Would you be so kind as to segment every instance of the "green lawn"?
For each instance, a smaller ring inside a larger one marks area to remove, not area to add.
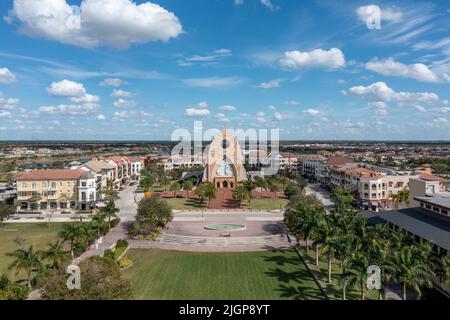
[[[259,210],[275,210],[284,208],[288,202],[288,200],[287,199],[277,198],[253,198],[251,201],[251,205],[252,209]],[[249,209],[249,205],[246,205],[245,208]]]
[[[255,210],[273,210],[280,209],[285,207],[288,201],[287,199],[261,198],[263,199],[255,198],[251,200],[251,208]],[[168,203],[174,210],[195,210],[202,209],[198,202],[194,199],[174,198],[164,198]],[[250,209],[250,207],[245,203],[245,209]],[[207,207],[207,201],[205,201],[204,206],[205,210]]]
[[[61,230],[63,223],[52,223],[49,228],[47,223],[9,223],[0,228],[0,274],[7,274],[11,279],[15,278],[13,270],[9,271],[8,267],[13,259],[7,256],[6,253],[16,250],[21,246],[28,247],[29,245],[33,245],[35,250],[47,249],[47,244],[56,241],[58,232]]]
[[[171,207],[172,209],[177,210],[198,210],[202,208],[197,200],[193,199],[177,198],[163,198]],[[207,203],[203,203],[203,206],[206,210],[207,204]]]
[[[134,299],[187,299],[191,300],[220,299],[324,299],[310,275],[293,250],[271,251],[266,251],[247,253],[201,253],[154,249],[131,249],[126,257],[132,259],[135,264],[130,268],[123,271],[132,283],[134,290]]]

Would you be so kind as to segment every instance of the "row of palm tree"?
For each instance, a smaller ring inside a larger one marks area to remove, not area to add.
[[[9,269],[14,269],[17,275],[20,271],[25,271],[27,286],[31,291],[33,275],[41,272],[45,270],[51,270],[55,273],[59,270],[64,263],[74,258],[76,249],[83,251],[89,244],[109,231],[111,221],[110,219],[114,214],[115,211],[105,206],[100,212],[93,216],[90,222],[81,222],[77,221],[64,224],[58,235],[59,239],[55,242],[49,244],[47,250],[39,251],[34,250],[32,245],[27,248],[20,248],[6,255],[14,258],[13,262],[10,264]],[[64,250],[66,242],[69,247],[69,251]],[[44,265],[43,261],[48,261],[50,264]],[[109,222],[107,219],[109,216]]]
[[[406,299],[408,289],[412,289],[420,299],[422,293],[422,287],[431,287],[433,278],[438,276],[448,279],[449,273],[448,259],[444,257],[436,257],[432,252],[432,247],[430,243],[417,244],[402,231],[390,231],[385,224],[371,225],[367,223],[365,218],[357,214],[350,204],[353,202],[349,196],[340,190],[334,196],[338,201],[335,209],[328,213],[314,196],[301,196],[291,200],[285,212],[285,222],[293,234],[304,239],[305,243],[305,250],[308,254],[311,239],[316,247],[315,262],[319,266],[319,257],[325,254],[328,266],[328,283],[332,283],[332,260],[338,261],[340,266],[339,279],[339,284],[342,290],[342,298],[346,299],[347,290],[358,287],[360,291],[360,298],[365,299],[367,290],[368,268],[372,265],[378,266],[381,271],[381,288],[379,292],[379,299],[386,299],[386,286],[392,279],[403,286],[402,298]]]

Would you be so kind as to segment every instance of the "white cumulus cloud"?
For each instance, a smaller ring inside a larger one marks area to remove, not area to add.
[[[319,67],[335,69],[340,68],[345,66],[345,58],[343,53],[340,49],[336,48],[331,48],[330,50],[316,49],[308,52],[296,51],[288,51],[284,53],[284,57],[280,60],[280,64],[286,68],[295,69],[299,69],[311,67]]]
[[[119,108],[131,108],[136,106],[138,104],[133,100],[128,100],[121,98],[117,99],[119,100],[114,101],[113,106]]]
[[[208,104],[205,102],[201,102],[196,106],[190,106],[185,109],[185,115],[188,116],[202,117],[211,115],[210,114],[210,110],[208,108]]]
[[[126,48],[135,43],[144,43],[157,40],[166,41],[179,35],[183,31],[179,20],[176,16],[159,5],[151,2],[137,4],[130,0],[82,0],[80,6],[70,5],[64,0],[14,0],[13,7],[5,21],[12,22],[16,20],[20,22],[20,32],[33,37],[40,37],[82,47],[95,47],[101,45],[107,45],[118,48]]]
[[[234,106],[230,105],[226,105],[222,106],[218,109],[225,111],[235,111],[238,109]]]
[[[68,80],[64,80],[57,82],[53,82],[47,89],[48,92],[52,95],[57,97],[76,98],[80,98],[86,95],[86,90],[83,84],[75,82]]]
[[[12,83],[16,81],[16,77],[9,69],[5,67],[6,68],[0,68],[0,83],[7,84]]]
[[[421,63],[409,64],[404,64],[394,60],[393,58],[389,58],[384,60],[380,60],[375,58],[365,64],[366,69],[388,76],[400,77],[405,78],[409,78],[424,82],[440,82],[439,77],[431,70],[425,65]]]
[[[15,98],[7,98],[0,90],[0,109],[8,110],[12,110],[13,109],[19,104],[19,99]]]

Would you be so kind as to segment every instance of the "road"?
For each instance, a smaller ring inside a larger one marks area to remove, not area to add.
[[[116,200],[116,207],[120,210],[119,214],[118,214],[122,221],[133,221],[136,214],[137,208],[137,204],[135,200],[139,200],[139,198],[143,196],[135,193],[137,187],[136,186],[130,186],[119,192],[120,199]]]
[[[322,202],[326,209],[332,209],[335,205],[334,201],[331,199],[330,192],[320,187],[320,184],[316,183],[312,184],[311,182],[305,189],[307,195],[312,194],[314,195]]]

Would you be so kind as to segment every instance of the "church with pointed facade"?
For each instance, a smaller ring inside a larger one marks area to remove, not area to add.
[[[239,143],[234,135],[229,130],[225,129],[219,133],[208,147],[206,158],[206,165],[203,174],[203,182],[212,182],[216,188],[221,189],[221,188],[232,189],[240,182],[248,180],[247,173],[244,167],[244,156]]]

